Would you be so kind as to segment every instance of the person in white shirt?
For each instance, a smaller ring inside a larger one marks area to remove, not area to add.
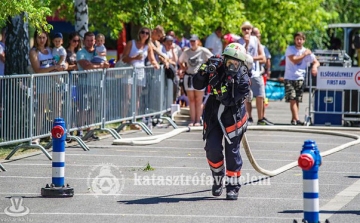
[[[253,27],[251,23],[247,21],[241,24],[242,36],[239,40],[240,44],[244,45],[248,53],[253,57],[253,61],[251,81],[251,88],[252,96],[255,97],[258,117],[257,125],[272,125],[274,124],[264,117],[264,108],[265,88],[264,81],[262,77],[261,64],[266,62],[265,54],[263,49],[259,40],[256,36],[251,36],[252,31]],[[252,97],[249,97],[249,101],[247,103],[247,112],[249,117],[248,122],[253,124],[252,111],[252,107],[251,103]]]
[[[207,37],[205,44],[205,47],[209,49],[214,55],[221,55],[223,50],[223,44],[221,39],[222,37],[222,27],[219,26],[211,35]]]
[[[57,65],[61,65],[61,66],[65,67],[66,61],[66,54],[67,56],[66,49],[62,46],[63,42],[63,35],[60,33],[55,33],[53,39],[54,48],[52,50],[52,54]]]
[[[309,63],[313,63],[311,71],[312,75],[315,76],[317,75],[317,69],[320,65],[314,54],[308,49],[302,46],[305,42],[305,36],[303,32],[298,32],[294,34],[294,41],[295,45],[291,45],[287,47],[285,55],[286,59],[284,81],[286,94],[285,95],[285,101],[290,103],[290,110],[292,115],[291,124],[294,125],[301,125],[305,124],[301,121],[300,122],[298,113],[299,109],[299,102],[302,102],[303,90],[303,86],[307,67]]]

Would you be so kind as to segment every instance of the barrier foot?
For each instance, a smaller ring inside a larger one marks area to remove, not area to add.
[[[5,171],[6,171],[6,170],[0,162],[0,170]]]
[[[43,147],[47,150],[49,150],[52,146],[52,141],[50,141]]]
[[[118,132],[115,131],[117,130],[106,128],[101,128],[101,130],[109,132],[115,139],[121,139],[121,137],[118,133]]]
[[[118,133],[126,126],[132,124],[130,123],[123,123],[114,130]]]
[[[41,188],[41,196],[46,197],[52,198],[69,197],[73,197],[74,195],[74,189],[67,184],[66,186],[64,185],[61,187],[55,187],[55,185],[51,184],[52,185],[47,184],[44,188]]]
[[[89,148],[85,143],[80,137],[76,136],[67,135],[67,139],[65,140],[72,139],[70,140],[75,140],[80,146],[84,151],[88,151],[90,150]]]
[[[87,131],[87,133],[85,135],[85,137],[84,135],[82,139],[85,140],[89,139],[94,133],[95,129],[94,129]]]
[[[43,146],[39,145],[34,145],[22,144],[20,145],[19,145],[13,149],[9,155],[5,158],[5,160],[9,160],[17,151],[18,149],[23,148],[37,148],[41,150],[47,157],[49,160],[53,160],[52,159],[51,155],[47,152]]]
[[[140,126],[143,130],[145,132],[149,135],[153,135],[151,130],[149,129],[145,123],[141,122],[134,122],[131,124],[136,124]]]
[[[162,116],[159,118],[167,120],[174,129],[177,129],[178,127],[174,121],[169,117],[164,117]]]

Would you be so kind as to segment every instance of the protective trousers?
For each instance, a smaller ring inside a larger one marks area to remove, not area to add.
[[[226,126],[226,130],[230,137],[231,145],[224,139],[225,145],[225,156],[226,166],[224,162],[223,145],[222,145],[224,134],[221,128],[219,123],[214,123],[215,126],[212,126],[211,131],[208,132],[206,139],[205,152],[206,150],[206,156],[215,181],[215,182],[219,182],[226,174],[227,178],[226,186],[227,190],[235,189],[237,192],[240,188],[240,180],[242,164],[242,159],[240,153],[240,142],[246,128],[240,128],[247,124],[246,121],[247,116],[245,115],[240,119],[236,121],[238,122],[230,126]],[[238,130],[238,135],[231,135],[235,127],[240,127]],[[233,119],[233,117],[225,117],[223,118]]]

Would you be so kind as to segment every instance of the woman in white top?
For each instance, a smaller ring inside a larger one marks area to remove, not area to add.
[[[48,131],[47,127],[51,126],[44,127],[44,122],[46,119],[44,111],[48,111],[52,110],[52,117],[59,116],[60,110],[60,101],[59,97],[54,96],[60,94],[54,94],[52,104],[54,108],[49,109],[49,96],[55,89],[58,79],[56,76],[48,77],[50,76],[38,76],[34,78],[35,86],[34,84],[35,99],[37,99],[37,106],[35,110],[35,136],[38,136]],[[43,30],[35,30],[34,37],[34,45],[29,54],[31,66],[34,73],[47,73],[51,72],[62,71],[66,69],[66,66],[56,65],[50,47],[50,41],[48,33]],[[35,145],[39,143],[39,138],[32,141]]]
[[[128,41],[124,50],[123,55],[122,62],[130,64],[135,67],[137,84],[137,110],[139,110],[139,100],[141,93],[143,87],[146,86],[146,74],[144,69],[146,56],[155,69],[159,69],[161,67],[156,60],[154,54],[152,47],[149,47],[150,37],[151,39],[151,34],[150,29],[146,27],[142,27],[138,33],[137,39]],[[130,93],[131,89],[128,84],[129,89],[128,90],[128,98],[130,98]],[[128,112],[124,111],[126,116]],[[139,111],[135,112],[138,114]],[[123,107],[128,107],[127,105]]]

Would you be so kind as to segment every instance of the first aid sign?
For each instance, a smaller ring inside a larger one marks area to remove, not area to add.
[[[353,67],[349,68],[339,67],[328,67],[322,66],[318,68],[317,81],[317,89],[323,89],[346,90],[359,90],[360,88],[360,67]]]

